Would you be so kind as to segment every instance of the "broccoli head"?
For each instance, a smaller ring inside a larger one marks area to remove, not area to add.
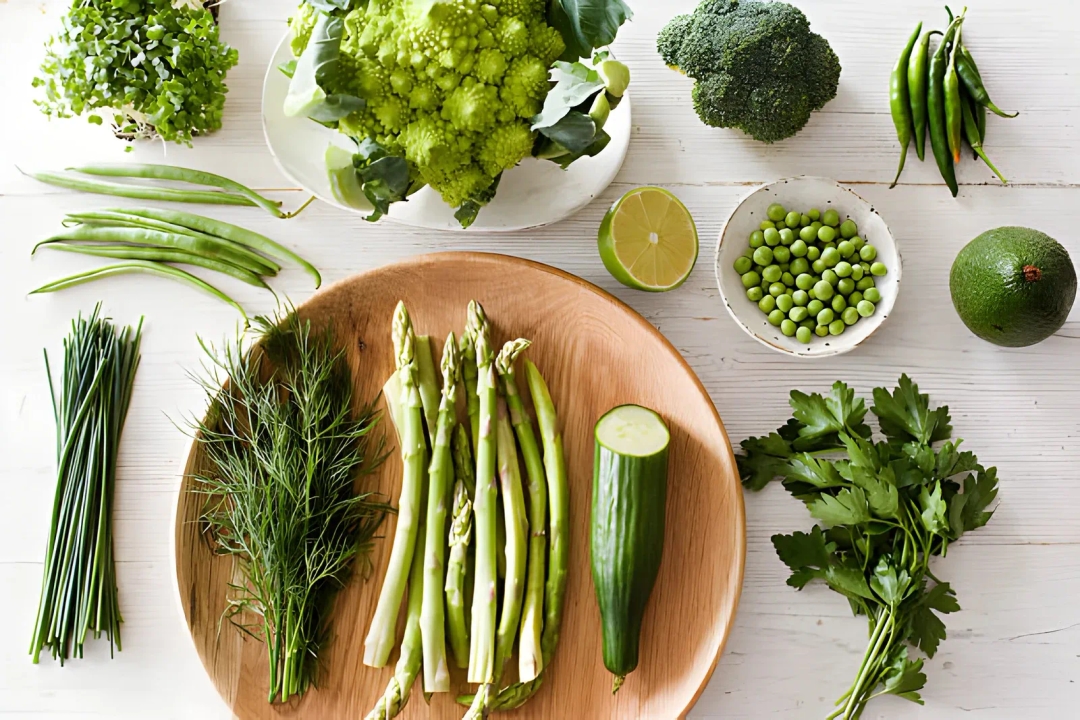
[[[710,126],[738,128],[761,142],[772,143],[794,135],[806,125],[812,112],[821,108],[835,96],[841,70],[838,58],[824,38],[810,31],[809,22],[800,10],[786,3],[754,0],[704,0],[692,14],[675,17],[658,35],[658,50],[667,64],[697,81],[692,94],[695,109],[702,121]]]

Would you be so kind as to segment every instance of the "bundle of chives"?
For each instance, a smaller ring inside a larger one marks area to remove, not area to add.
[[[55,390],[47,353],[45,359],[57,428],[57,482],[40,600],[30,652],[36,664],[44,647],[61,660],[83,656],[83,645],[90,630],[97,639],[103,631],[110,640],[110,653],[120,649],[120,622],[113,550],[112,511],[118,447],[140,356],[141,326],[120,331],[100,314],[100,303],[87,319],[80,315],[72,324],[72,332],[64,343],[64,363],[59,398]]]

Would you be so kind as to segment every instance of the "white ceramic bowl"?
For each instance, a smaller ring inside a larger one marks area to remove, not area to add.
[[[892,312],[899,290],[902,274],[902,259],[894,238],[884,220],[868,202],[849,189],[828,178],[803,176],[780,180],[758,188],[740,203],[722,228],[715,256],[715,270],[722,300],[735,321],[750,335],[766,346],[784,354],[809,358],[834,356],[848,352],[859,346],[883,324]],[[771,325],[757,304],[748,299],[740,277],[734,268],[734,262],[747,249],[749,236],[766,217],[767,207],[777,202],[790,210],[806,211],[812,208],[837,210],[842,220],[850,217],[858,226],[860,236],[878,249],[878,259],[888,267],[888,274],[876,281],[882,298],[873,317],[862,319],[839,336],[814,337],[809,344],[800,343],[793,337],[785,337],[778,327]]]
[[[611,114],[604,128],[612,137],[610,144],[594,158],[581,158],[564,171],[555,163],[528,158],[504,174],[494,200],[482,210],[468,232],[516,231],[546,225],[567,218],[585,207],[611,184],[625,160],[631,133],[631,103],[628,95]],[[283,174],[321,200],[342,209],[367,215],[371,210],[351,207],[336,201],[331,191],[324,159],[328,145],[335,144],[352,152],[354,145],[345,135],[302,117],[286,117],[282,108],[290,80],[277,68],[292,58],[290,32],[283,38],[270,62],[264,81],[262,104],[263,127],[268,147]],[[415,227],[444,230],[462,230],[453,212],[431,188],[424,188],[404,202],[392,205],[386,219]]]

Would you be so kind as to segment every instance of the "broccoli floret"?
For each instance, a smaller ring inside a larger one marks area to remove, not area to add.
[[[675,17],[658,35],[658,49],[666,64],[697,80],[692,95],[695,109],[703,122],[711,126],[739,128],[761,142],[772,143],[794,135],[806,125],[812,112],[821,108],[836,95],[841,68],[838,58],[824,38],[810,31],[809,22],[800,10],[784,2],[762,2],[758,0],[704,0],[692,14]]]

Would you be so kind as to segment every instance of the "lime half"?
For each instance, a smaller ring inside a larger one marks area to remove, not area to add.
[[[677,288],[685,282],[695,266],[699,251],[698,235],[692,216],[684,205],[668,191],[655,187],[643,187],[629,191],[613,205],[601,224],[598,240],[600,256],[606,268],[620,283],[635,289],[652,292],[664,292]]]

